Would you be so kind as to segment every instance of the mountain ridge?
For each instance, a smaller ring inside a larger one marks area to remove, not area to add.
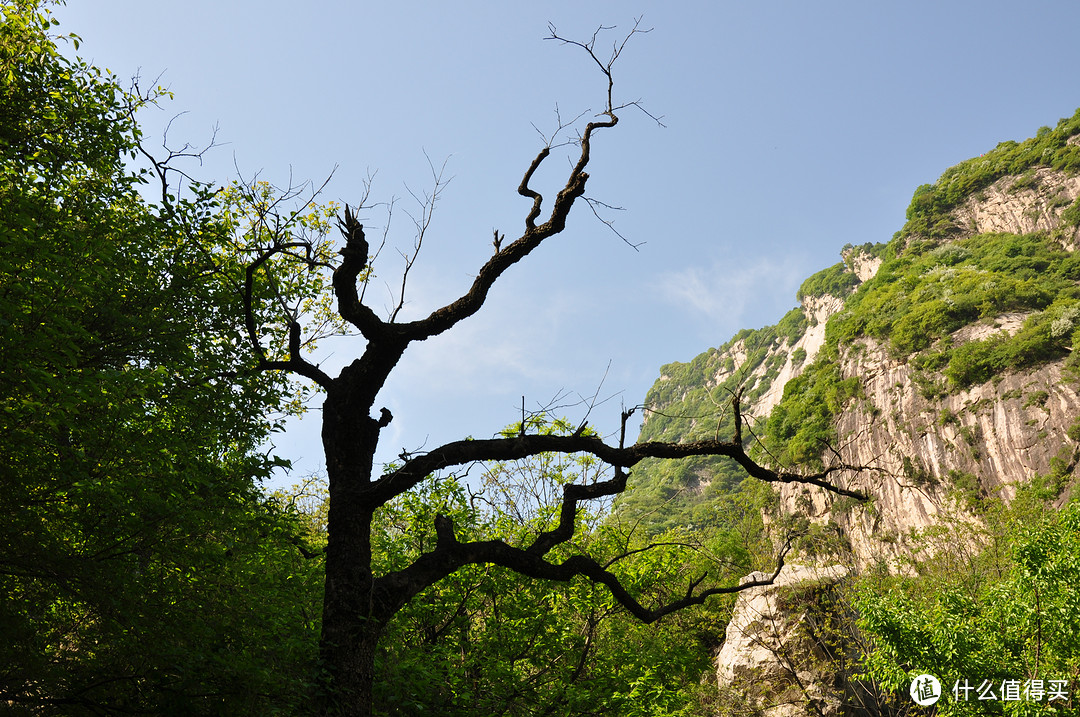
[[[855,644],[834,625],[854,626],[850,607],[841,608],[837,584],[866,575],[916,575],[937,550],[977,552],[958,543],[959,525],[975,526],[1027,489],[1049,508],[1061,508],[1071,500],[1080,454],[1080,330],[1080,110],[1023,142],[1003,142],[989,152],[947,169],[936,183],[915,189],[904,227],[885,243],[843,247],[842,261],[809,277],[798,290],[799,304],[772,326],[742,332],[686,362],[666,363],[646,397],[640,440],[688,440],[734,436],[732,400],[737,398],[747,423],[743,438],[754,457],[775,468],[837,468],[831,479],[872,496],[864,505],[803,484],[755,485],[730,460],[701,458],[673,463],[644,462],[631,477],[631,489],[615,504],[616,514],[634,519],[655,533],[674,528],[692,532],[723,526],[728,511],[761,509],[763,529],[776,544],[795,522],[817,536],[789,556],[806,567],[788,566],[775,586],[757,588],[738,598],[717,665],[721,692],[767,715],[881,714],[880,705],[897,697],[867,690],[848,668],[836,668],[832,647],[806,635],[829,623],[833,642]]]
[[[1080,240],[1080,111],[1023,143],[1001,142],[995,150],[946,170],[939,182],[916,189],[904,226],[889,242],[842,248],[842,261],[808,278],[797,293],[800,304],[773,326],[743,331],[686,363],[667,363],[645,399],[646,413],[640,438],[674,440],[730,435],[729,398],[741,392],[744,413],[756,420],[749,441],[763,458],[779,465],[822,465],[822,454],[868,429],[852,412],[855,405],[895,427],[903,423],[928,431],[931,424],[918,416],[937,408],[937,431],[952,445],[996,435],[992,423],[974,417],[969,404],[989,401],[994,391],[972,388],[990,381],[1010,397],[1020,390],[1019,407],[1004,399],[1011,415],[1031,414],[1022,395],[1026,389],[1003,377],[1032,368],[1031,382],[1055,397],[1050,418],[1035,429],[1047,438],[1065,442],[1072,422],[1061,417],[1075,409],[1075,390],[1055,395],[1080,315],[1080,263],[1074,253]],[[660,499],[674,516],[653,526],[696,525],[694,505],[718,480],[722,491],[736,488],[739,473],[721,460],[688,462],[664,474],[648,463],[638,471],[631,494],[618,507],[631,514]],[[925,457],[909,443],[911,466],[893,460],[881,469],[886,474],[908,477],[923,462],[937,481],[947,480],[950,471],[972,473],[979,467],[928,445]],[[1003,430],[1014,437],[1008,445],[987,444],[988,456],[1000,456],[1015,448],[1032,451],[1027,431],[1006,422]],[[860,377],[874,371],[889,373],[894,389],[878,386],[869,394]],[[1017,463],[1029,471],[1050,472],[1046,456]],[[891,409],[897,393],[921,397],[922,402]],[[894,421],[895,411],[911,411],[910,420]],[[996,481],[998,485],[1021,479],[1010,474]],[[988,458],[984,467],[997,472],[999,464]],[[804,412],[796,396],[815,407]],[[1043,376],[1047,364],[1062,365]],[[846,461],[868,466],[874,461]]]

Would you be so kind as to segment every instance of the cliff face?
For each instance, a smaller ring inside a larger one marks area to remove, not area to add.
[[[817,567],[786,565],[771,585],[752,588],[740,594],[737,609],[727,628],[725,640],[717,659],[719,683],[729,690],[743,689],[734,699],[749,700],[760,706],[763,717],[793,717],[811,712],[820,717],[833,717],[844,714],[843,702],[831,687],[836,680],[836,659],[846,647],[834,639],[821,605],[850,571],[839,565]],[[756,571],[746,578],[753,580],[764,580],[770,576]]]
[[[1063,467],[1072,473],[1077,463],[1077,442],[1068,433],[1080,415],[1080,383],[1065,371],[1065,357],[1038,363],[1022,370],[996,372],[989,380],[962,387],[951,385],[941,371],[922,369],[912,355],[899,355],[880,339],[867,337],[837,345],[840,378],[858,380],[864,400],[849,402],[835,417],[838,459],[848,464],[870,468],[864,475],[845,477],[874,496],[873,510],[859,509],[836,515],[833,496],[791,484],[780,488],[781,504],[787,512],[804,514],[816,522],[835,522],[850,541],[853,563],[859,571],[884,560],[894,566],[911,551],[910,539],[935,524],[939,515],[964,498],[1012,500],[1019,485]],[[944,245],[956,245],[975,235],[998,234],[996,241],[1007,242],[1010,236],[1037,233],[1050,237],[1069,253],[1076,251],[1080,227],[1063,221],[1062,214],[1080,198],[1080,176],[1046,168],[1034,168],[1019,176],[1006,176],[970,196],[948,214],[955,230]],[[1038,311],[1010,311],[960,326],[936,341],[951,348],[1014,337]],[[872,279],[882,262],[871,263],[858,253],[847,262],[861,283]],[[822,297],[811,305],[827,307],[829,318],[845,309],[834,297]],[[766,417],[777,403],[753,406],[752,414]]]
[[[1080,235],[1080,227],[1063,227],[1061,216],[1064,210],[1080,193],[1080,176],[1045,167],[1035,167],[1020,175],[1006,176],[968,197],[952,213],[956,225],[963,233],[959,236],[991,232],[1022,234],[1040,231],[1049,232],[1068,229],[1061,234],[1063,242],[1075,249]]]
[[[780,489],[782,506],[789,512],[806,514],[815,522],[833,522],[842,527],[849,542],[855,568],[862,570],[883,560],[894,566],[911,552],[911,539],[933,525],[943,511],[954,507],[958,492],[966,491],[969,498],[1011,500],[1018,485],[1051,472],[1054,457],[1064,457],[1068,464],[1075,464],[1075,443],[1065,435],[1080,414],[1080,399],[1076,384],[1063,381],[1063,360],[1016,373],[951,394],[929,398],[919,393],[911,366],[889,356],[886,348],[870,340],[844,351],[841,361],[843,377],[860,377],[867,402],[845,408],[836,420],[844,462],[871,468],[866,475],[851,479],[874,496],[873,510],[858,508],[835,515],[835,500],[828,494],[791,485]]]
[[[763,419],[767,417],[771,411],[782,399],[784,388],[791,379],[799,375],[804,367],[815,360],[825,341],[825,329],[828,318],[843,308],[843,299],[831,295],[803,297],[800,307],[806,317],[808,325],[804,333],[791,345],[790,352],[779,346],[771,348],[770,358],[774,355],[783,357],[784,361],[782,368],[765,393],[746,407],[746,415]],[[868,279],[880,264],[880,259],[859,262],[864,267],[870,267]],[[806,352],[805,358],[795,361],[799,348]],[[756,376],[762,373],[760,368],[750,374]],[[765,360],[762,365],[768,365],[769,361]]]
[[[844,463],[867,470],[837,474],[837,481],[868,491],[874,498],[871,509],[838,506],[832,494],[790,483],[777,490],[782,510],[837,525],[850,543],[852,562],[859,570],[883,560],[893,563],[907,554],[909,538],[932,525],[943,509],[992,497],[1010,501],[1019,483],[1076,465],[1076,441],[1068,435],[1080,413],[1079,385],[1064,366],[1072,351],[1072,332],[1080,326],[1080,272],[1070,267],[1080,232],[1080,175],[1038,166],[999,178],[955,202],[935,223],[950,228],[947,237],[931,241],[917,234],[900,235],[888,245],[844,249],[844,262],[806,281],[799,306],[776,327],[745,333],[686,364],[669,364],[645,402],[658,413],[648,415],[641,436],[684,440],[723,430],[721,411],[709,415],[704,408],[724,406],[725,392],[744,391],[743,412],[756,420],[770,453],[761,455],[767,462],[791,436],[771,429],[778,405],[783,412],[809,387],[792,381],[811,369],[811,387],[822,383],[820,366],[829,364],[828,382],[848,385],[848,397],[830,411],[803,418],[829,420],[817,458],[824,465]],[[1023,342],[1038,333],[1056,333],[1056,342],[1040,344],[1046,356],[1016,357],[969,376],[954,365],[967,354],[1008,346],[1011,338],[1023,353]],[[870,297],[885,294],[879,305],[908,304],[885,329],[870,330],[879,310]],[[1023,284],[1009,284],[1020,274],[996,258],[1024,253],[1033,253]],[[656,430],[657,414],[697,415],[693,421]],[[714,479],[707,467],[694,470],[698,488]],[[1032,290],[1040,295],[1015,301],[1013,296]],[[942,321],[919,317],[944,310]],[[844,296],[816,292],[839,286]],[[889,277],[877,276],[884,262],[891,269]],[[1019,236],[1028,244],[1012,246]]]
[[[937,184],[917,189],[905,227],[889,244],[844,249],[844,262],[808,279],[800,291],[801,305],[774,327],[745,333],[685,364],[669,364],[645,402],[656,411],[643,424],[642,438],[693,439],[705,430],[723,435],[725,398],[741,389],[744,414],[753,418],[759,459],[776,467],[803,465],[861,467],[832,474],[836,482],[865,491],[873,500],[862,506],[815,488],[786,483],[776,491],[780,512],[801,516],[840,535],[842,547],[826,559],[858,573],[876,565],[902,572],[918,541],[947,514],[975,521],[989,502],[1011,501],[1020,487],[1040,476],[1057,487],[1059,505],[1068,499],[1080,452],[1080,352],[1080,265],[1080,111],[1052,135],[1044,133],[1024,143],[1003,143],[994,151],[948,170]],[[836,701],[836,676],[784,661],[775,647],[761,643],[766,631],[778,645],[805,642],[805,615],[778,607],[774,588],[740,596],[718,663],[721,688],[772,685],[742,695],[771,715],[825,714]],[[735,485],[722,466],[708,464],[676,479],[699,493],[713,484]],[[775,710],[791,685],[784,673],[800,685],[802,705]],[[795,571],[784,574],[785,586],[811,585]],[[658,479],[647,468],[634,479],[646,487]],[[694,421],[679,423],[659,416],[694,415]]]

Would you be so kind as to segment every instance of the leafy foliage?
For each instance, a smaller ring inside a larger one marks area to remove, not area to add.
[[[838,445],[834,419],[850,400],[863,396],[861,384],[857,377],[843,378],[834,348],[830,346],[822,349],[811,365],[803,373],[789,381],[785,387],[783,399],[770,413],[764,427],[762,438],[763,449],[782,465],[806,464],[820,466],[822,454],[826,447]]]
[[[1012,509],[996,508],[986,528],[956,522],[944,538],[952,546],[917,563],[918,578],[876,576],[865,579],[857,602],[861,628],[871,637],[874,647],[864,660],[868,676],[890,691],[905,691],[913,677],[926,671],[940,678],[947,696],[937,705],[941,715],[992,714],[1037,715],[1071,713],[1075,708],[1075,680],[1080,658],[1080,508],[1075,503],[1060,512],[1050,511],[1030,494],[1020,496]],[[1000,692],[1004,680],[1042,680],[1047,694],[1040,700],[1003,701]],[[949,693],[957,680],[977,688],[986,680],[992,684],[997,701],[958,700]],[[1066,680],[1067,700],[1049,701],[1050,680]],[[965,546],[982,546],[973,553]]]
[[[267,502],[255,485],[278,463],[258,451],[273,426],[264,418],[287,399],[291,388],[279,379],[255,374],[242,343],[235,278],[225,270],[231,224],[217,213],[221,203],[207,187],[192,187],[191,196],[155,208],[136,191],[144,177],[124,169],[141,138],[132,113],[148,99],[127,94],[101,70],[60,55],[50,33],[56,21],[37,2],[22,2],[4,5],[0,38],[0,233],[0,440],[4,455],[0,509],[6,517],[0,532],[0,699],[18,714],[100,714],[107,710],[174,714],[268,714],[290,711],[305,684],[316,627],[314,575],[296,552],[300,532],[290,517]]]
[[[840,262],[813,275],[804,281],[797,293],[797,297],[800,302],[807,297],[828,296],[844,297],[859,284],[859,278],[850,272],[844,262]]]
[[[961,387],[987,380],[1003,370],[1014,370],[1061,358],[1069,352],[1076,303],[1080,300],[1080,258],[1045,235],[982,234],[945,245],[920,255],[909,255],[884,262],[876,277],[860,288],[828,326],[827,339],[830,345],[850,345],[863,336],[888,341],[895,356],[905,357],[922,352],[934,365],[944,367],[952,386]],[[1001,335],[955,347],[943,339],[961,327],[979,321],[989,321],[1011,311],[1031,314],[1020,331],[1011,336]]]
[[[943,246],[920,256],[908,256],[885,263],[875,278],[853,298],[830,330],[830,340],[849,342],[861,336],[889,339],[897,355],[907,355],[926,348],[933,341],[973,321],[993,318],[1005,312],[1038,310],[1047,307],[1059,293],[1068,291],[1080,276],[1080,265],[1071,254],[1043,235],[998,235],[981,235]]]

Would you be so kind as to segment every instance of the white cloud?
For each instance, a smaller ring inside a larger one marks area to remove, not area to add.
[[[789,254],[782,257],[731,261],[715,260],[704,266],[692,266],[662,273],[652,288],[666,302],[715,322],[719,320],[749,326],[759,324],[758,313],[763,309],[772,315],[778,307],[794,303],[796,289],[808,274],[806,258],[795,254]],[[779,317],[771,318],[763,316],[765,323],[774,323]]]

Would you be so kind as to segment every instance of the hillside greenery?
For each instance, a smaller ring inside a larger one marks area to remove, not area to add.
[[[1073,173],[1080,172],[1080,145],[1067,141],[1080,133],[1080,109],[1070,117],[1061,119],[1054,128],[1041,127],[1035,136],[1022,142],[1006,141],[981,156],[964,161],[945,171],[936,183],[917,187],[907,212],[907,222],[899,234],[903,237],[919,237],[935,240],[944,239],[960,231],[950,213],[966,199],[1005,176],[1016,176],[1021,185],[1012,185],[1018,189],[1034,181],[1034,174],[1027,174],[1035,167],[1045,167]]]
[[[802,336],[808,324],[803,309],[794,308],[785,315],[778,324],[758,330],[742,330],[724,345],[701,354],[688,363],[671,363],[660,368],[662,377],[645,397],[646,419],[642,426],[640,440],[690,440],[732,436],[734,428],[731,401],[740,390],[744,402],[754,401],[768,391],[787,359],[785,352],[775,350],[791,346]],[[743,512],[731,504],[732,500],[760,503],[762,495],[732,497],[743,490],[746,472],[733,461],[716,458],[693,458],[674,461],[644,460],[636,467],[631,478],[632,489],[622,495],[616,505],[617,512],[628,518],[640,516],[648,530],[659,531],[675,527],[698,528],[718,527],[735,509],[735,515]],[[735,353],[746,355],[736,367]]]
[[[1046,235],[983,234],[941,246],[921,254],[908,253],[885,261],[875,277],[861,286],[827,325],[825,346],[804,373],[786,385],[783,399],[768,417],[762,443],[784,465],[819,465],[823,452],[837,445],[833,419],[849,402],[864,396],[856,378],[841,379],[839,365],[840,347],[857,347],[859,342],[870,338],[886,345],[894,357],[913,364],[919,389],[928,398],[991,380],[1007,371],[1016,371],[1067,357],[1069,366],[1076,361],[1071,350],[1080,337],[1080,257]],[[982,322],[991,327],[1005,314],[1017,314],[1024,322],[1015,333],[997,332],[982,340],[958,342],[950,334],[965,326]]]
[[[859,280],[849,269],[843,261],[838,263],[823,270],[806,279],[800,287],[797,293],[797,298],[801,303],[806,297],[826,295],[840,297],[845,297],[859,284]]]
[[[1023,143],[1004,143],[988,154],[949,169],[937,184],[919,188],[913,198],[906,227],[884,248],[875,253],[884,260],[876,275],[851,294],[842,311],[828,321],[825,346],[803,375],[787,384],[782,402],[773,410],[764,432],[763,447],[783,464],[819,465],[826,448],[837,445],[832,420],[845,403],[863,395],[851,379],[841,383],[836,365],[842,347],[856,347],[861,340],[872,339],[887,345],[893,357],[910,362],[918,369],[919,390],[928,398],[994,379],[1007,371],[1016,371],[1067,357],[1070,367],[1079,361],[1071,352],[1080,326],[1080,255],[1063,247],[1056,233],[1011,234],[987,233],[943,243],[939,239],[950,234],[926,229],[951,221],[948,214],[966,195],[1006,175],[1045,165],[1075,173],[1080,167],[1080,148],[1065,141],[1080,131],[1080,111],[1073,117]],[[1004,314],[1024,319],[1015,333],[995,332],[985,340],[956,341],[951,334],[964,327],[981,322],[993,328]],[[803,287],[824,284],[839,266],[820,273]],[[1063,223],[1072,222],[1072,205],[1062,213]]]
[[[921,550],[911,558],[908,576],[872,571],[857,582],[854,601],[860,628],[871,646],[861,659],[864,680],[871,680],[903,702],[913,677],[927,672],[940,678],[945,695],[936,707],[942,716],[986,714],[1025,715],[1072,714],[1076,707],[1075,680],[1080,664],[1080,506],[1074,501],[1058,512],[1050,504],[1057,491],[1045,492],[1045,481],[1035,480],[1030,488],[1022,488],[1011,505],[988,503],[980,523],[953,514],[918,539]],[[979,689],[990,689],[996,695],[994,701],[978,700]],[[1008,701],[1001,690],[1012,690],[1014,696]]]

